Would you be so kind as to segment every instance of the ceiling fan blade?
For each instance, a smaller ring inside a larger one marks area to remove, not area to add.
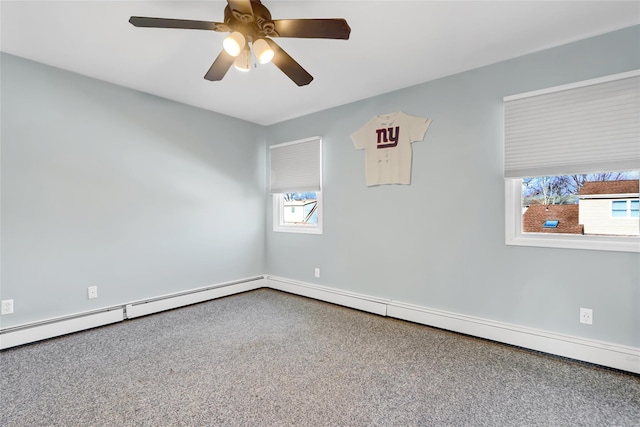
[[[222,50],[204,77],[206,79],[212,81],[217,81],[221,80],[225,75],[231,66],[234,62],[235,58],[230,55],[224,50]]]
[[[286,19],[284,20],[274,20],[275,30],[279,37],[310,38],[341,39],[349,39],[351,30],[345,19]]]
[[[267,38],[266,41],[274,52],[274,56],[272,62],[293,81],[299,86],[303,86],[309,84],[314,78],[290,56],[276,43],[272,40]]]
[[[228,5],[232,12],[236,12],[236,18],[242,22],[249,22],[253,20],[253,9],[251,4],[251,0],[227,0]],[[241,18],[242,14],[247,17],[245,19]]]
[[[131,24],[137,27],[169,28],[182,29],[189,29],[208,30],[226,32],[230,30],[227,25],[223,23],[206,21],[201,21],[177,19],[146,17],[133,16],[128,20]]]

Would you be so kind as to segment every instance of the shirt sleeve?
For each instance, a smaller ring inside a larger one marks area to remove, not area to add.
[[[366,148],[367,143],[369,136],[368,132],[369,126],[368,122],[366,125],[355,131],[350,135],[352,141],[357,151],[358,150],[362,150]]]
[[[410,125],[410,133],[411,143],[415,142],[422,141],[430,125],[432,120],[429,118],[425,118],[414,116],[407,115],[409,119]]]

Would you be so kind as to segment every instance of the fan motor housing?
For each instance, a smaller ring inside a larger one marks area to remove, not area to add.
[[[277,37],[274,24],[269,10],[259,1],[251,0],[253,14],[244,14],[239,11],[231,9],[229,5],[226,6],[224,12],[224,21],[232,31],[238,31],[253,41],[259,38],[270,37]]]

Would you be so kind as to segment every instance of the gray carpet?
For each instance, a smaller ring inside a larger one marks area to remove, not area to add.
[[[7,426],[640,426],[640,377],[624,373],[340,307],[271,290],[262,289],[0,352],[0,425]]]

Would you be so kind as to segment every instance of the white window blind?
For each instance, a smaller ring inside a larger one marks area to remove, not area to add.
[[[275,194],[280,193],[289,193],[321,191],[321,137],[310,138],[276,145],[270,147],[271,161],[271,180],[270,191]]]
[[[515,178],[609,171],[640,169],[640,69],[629,72],[504,98],[505,142],[504,165],[506,178]]]

